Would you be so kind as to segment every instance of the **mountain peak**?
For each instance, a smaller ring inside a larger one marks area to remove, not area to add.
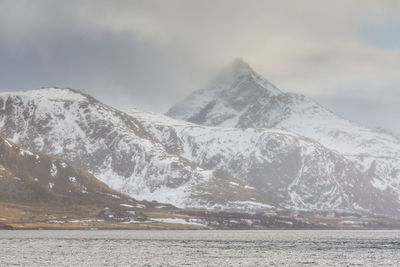
[[[221,84],[229,84],[236,81],[236,80],[241,79],[248,77],[254,77],[258,75],[254,72],[254,71],[250,66],[250,65],[241,59],[237,58],[229,65],[224,68],[217,77],[214,81],[214,86],[218,86]]]
[[[248,63],[239,58],[236,58],[232,63],[231,67],[234,72],[239,73],[249,73],[254,72],[251,68]]]
[[[239,58],[237,58],[226,68],[222,72],[214,82],[210,88],[218,88],[223,90],[236,87],[240,87],[240,92],[250,91],[254,91],[255,88],[262,89],[258,92],[267,92],[271,95],[278,95],[282,93],[279,89],[251,68],[249,64],[243,60]]]
[[[183,101],[172,107],[166,115],[179,119],[199,124],[217,126],[232,127],[237,124],[242,114],[255,104],[263,100],[268,101],[270,98],[283,95],[281,91],[271,83],[253,70],[247,63],[240,59],[236,59],[230,66],[226,68],[208,88],[196,91],[191,94]]]

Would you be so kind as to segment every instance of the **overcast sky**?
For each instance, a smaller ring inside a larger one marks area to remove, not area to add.
[[[82,1],[0,0],[0,91],[26,90],[46,86],[71,87],[84,91],[109,104],[119,107],[133,107],[162,112],[194,90],[204,87],[220,70],[237,58],[245,60],[258,72],[282,90],[308,95],[338,114],[372,127],[381,126],[400,133],[400,0],[351,0],[323,1],[319,0],[277,1],[217,1],[164,0],[154,1]]]

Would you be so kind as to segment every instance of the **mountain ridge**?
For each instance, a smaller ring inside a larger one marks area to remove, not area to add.
[[[133,109],[121,111],[71,89],[49,88],[19,93],[0,93],[0,133],[15,142],[37,151],[42,151],[55,155],[62,155],[75,164],[90,171],[111,187],[136,198],[170,203],[179,207],[234,209],[249,211],[264,210],[337,210],[367,214],[400,217],[400,141],[389,135],[382,134],[354,124],[335,115],[307,97],[290,93],[285,93],[256,73],[244,61],[237,61],[208,89],[203,89],[192,94],[184,105],[180,104],[167,115],[176,112],[189,117],[174,116],[180,120],[158,114],[138,111]]]
[[[149,134],[136,119],[123,112],[87,97],[73,90],[56,88],[48,88],[31,91],[11,93],[4,93],[0,95],[0,133],[7,138],[32,150],[44,152],[54,155],[62,156],[76,165],[89,171],[112,188],[141,200],[155,200],[166,203],[170,203],[179,207],[203,207],[216,205],[229,206],[233,205],[230,200],[240,200],[239,192],[256,197],[255,193],[235,178],[221,172],[205,169],[197,164],[171,152]],[[224,191],[217,183],[229,184],[229,182],[238,183],[240,189],[237,193]],[[214,197],[210,190],[225,194],[225,197]],[[44,94],[50,92],[56,94]]]

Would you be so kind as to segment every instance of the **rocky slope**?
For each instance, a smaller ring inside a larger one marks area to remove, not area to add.
[[[54,202],[62,203],[66,204],[71,203],[79,204],[104,202],[110,199],[118,199],[132,202],[133,200],[111,189],[84,170],[75,167],[60,158],[55,157],[39,153],[35,153],[25,149],[7,140],[0,137],[0,177],[1,187],[0,200],[14,202],[41,202],[45,203]],[[135,204],[140,202],[135,201]]]
[[[177,209],[171,205],[154,202],[138,201],[113,190],[87,172],[72,165],[60,158],[30,151],[0,137],[0,229],[90,229],[94,228],[109,229],[200,229],[204,228],[241,229],[262,229],[266,228],[281,229],[294,229],[325,228],[316,221],[307,222],[283,215],[243,214],[244,213]]]
[[[284,211],[272,212],[245,213],[209,210],[189,210],[177,209],[169,205],[152,202],[140,201],[130,198],[111,189],[84,170],[75,167],[63,159],[45,154],[32,152],[0,137],[0,229],[343,229],[352,229],[361,227],[367,229],[390,229],[399,227],[396,221],[379,218],[357,218],[349,214],[338,214],[334,217],[322,218],[317,214],[307,213],[300,217],[293,217]]]
[[[270,204],[268,198],[260,194],[255,190],[248,187],[246,183],[220,171],[208,170],[182,157],[172,153],[148,133],[136,119],[123,112],[101,103],[89,96],[71,89],[45,88],[31,91],[0,94],[0,134],[16,143],[28,148],[33,151],[39,151],[62,157],[79,167],[89,171],[105,183],[114,189],[139,199],[154,200],[161,202],[170,203],[180,207],[208,207],[221,206],[226,208],[243,206],[241,202],[251,199],[255,202],[255,207],[265,204]],[[236,190],[226,190],[232,183],[237,184]]]
[[[111,211],[124,209],[124,205],[132,207],[132,210],[142,210],[153,207],[160,204],[156,203],[144,202],[138,201],[113,190],[103,183],[87,172],[74,166],[60,158],[30,151],[19,146],[5,139],[0,138],[0,206],[5,205],[11,207],[26,207],[22,214],[31,213],[31,220],[35,217],[42,216],[56,210],[56,213],[62,213],[74,216],[91,215],[96,216],[99,211],[106,208]],[[7,217],[7,210],[0,209],[0,217]],[[12,214],[11,218],[18,214]]]
[[[289,209],[312,210],[339,210],[365,212],[380,214],[397,214],[399,205],[396,194],[383,194],[369,182],[374,178],[358,170],[353,162],[342,155],[325,147],[309,138],[305,138],[287,131],[274,129],[242,129],[202,126],[174,119],[155,113],[142,112],[131,108],[127,113],[138,119],[149,133],[153,133],[154,137],[175,153],[211,169],[221,169],[242,180],[271,198],[277,207],[284,207]]]

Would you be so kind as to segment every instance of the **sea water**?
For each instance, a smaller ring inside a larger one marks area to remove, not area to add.
[[[0,235],[0,266],[182,266],[400,266],[400,231],[235,231],[231,230],[221,231],[146,231],[124,230],[98,230],[94,231],[68,230],[39,230],[35,231],[25,230],[13,231],[1,230]]]

